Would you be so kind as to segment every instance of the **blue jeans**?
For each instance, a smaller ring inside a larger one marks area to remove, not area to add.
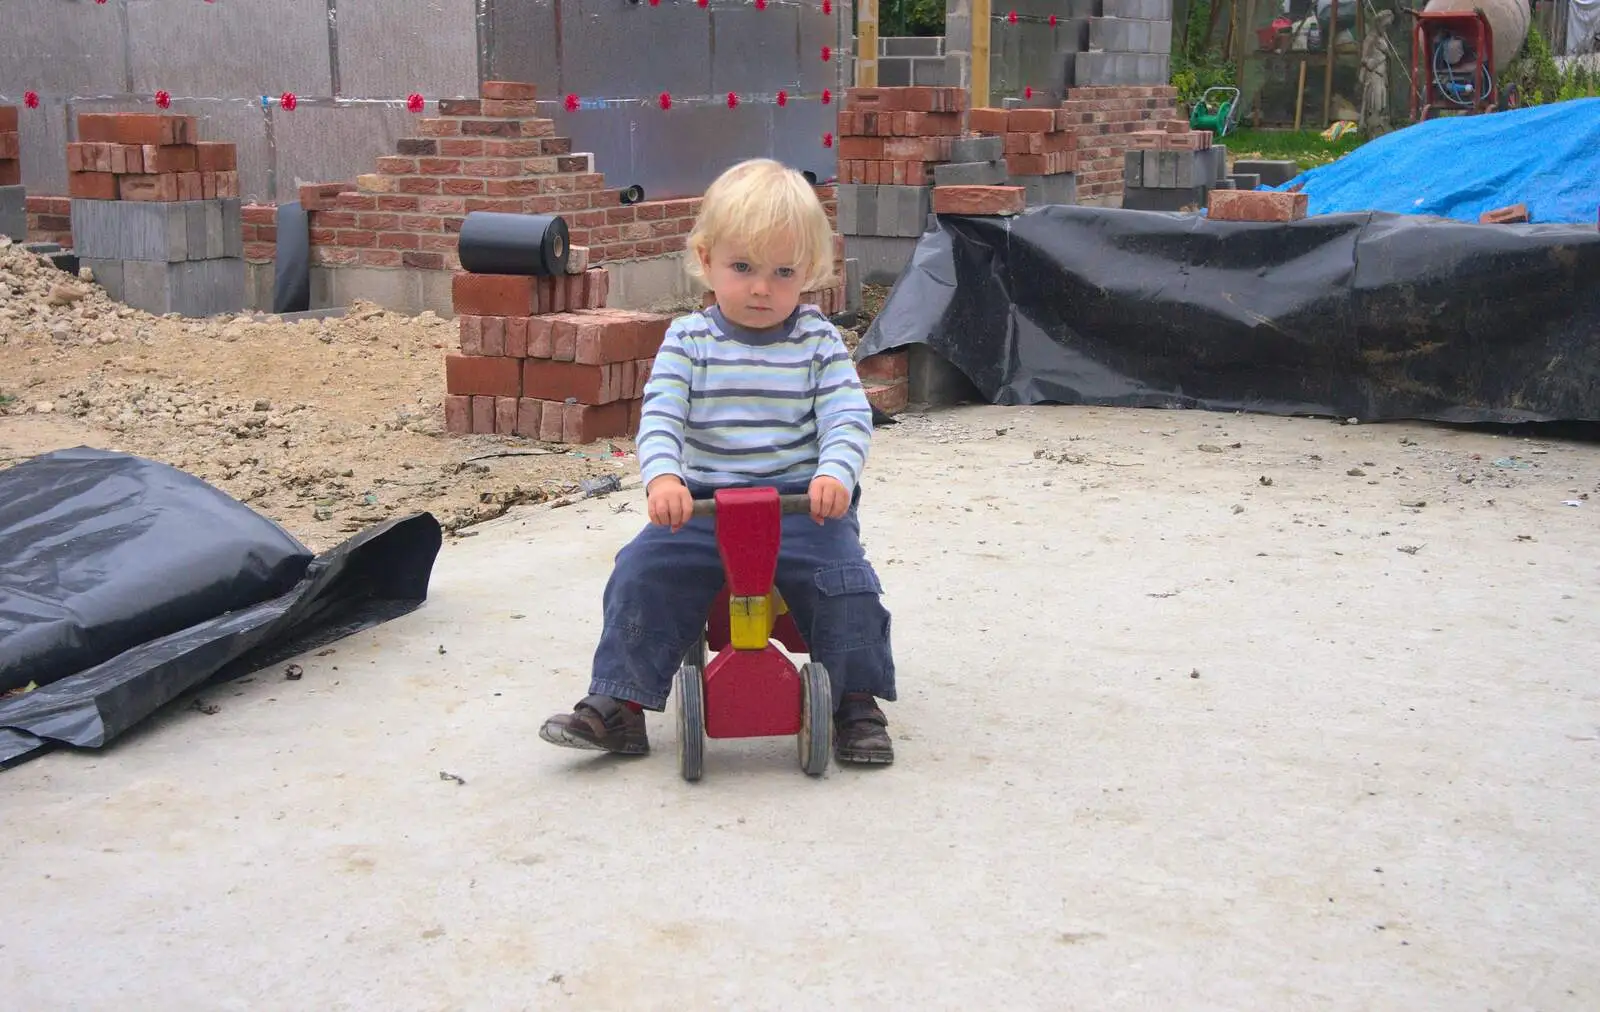
[[[710,609],[726,582],[711,518],[696,518],[674,535],[668,527],[651,524],[619,552],[603,597],[603,628],[594,659],[590,692],[632,701],[649,710],[664,710],[674,676],[686,652],[704,631]],[[859,542],[858,488],[847,516],[818,525],[808,515],[785,516],[775,581],[811,651],[810,656],[829,671],[836,703],[846,693],[869,693],[888,702],[896,699],[895,672],[890,643],[891,616],[881,603],[882,587]],[[713,490],[690,487],[695,498],[709,498]],[[803,487],[778,489],[782,495],[807,491]]]

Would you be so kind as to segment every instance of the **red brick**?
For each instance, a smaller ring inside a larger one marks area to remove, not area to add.
[[[971,215],[998,215],[1021,214],[1025,207],[1025,189],[1021,187],[995,186],[937,186],[933,189],[932,202],[934,212],[938,214]]]
[[[420,248],[420,236],[415,233],[390,231],[378,234],[378,247],[384,249],[403,250],[401,251],[416,250]]]
[[[612,367],[535,359],[528,359],[523,362],[523,395],[551,401],[575,400],[579,403],[593,405],[606,404],[618,399],[621,392],[612,390],[610,380]]]
[[[454,117],[473,117],[481,115],[481,102],[477,99],[440,99],[437,104],[438,110],[441,116]]]
[[[472,356],[450,354],[446,356],[446,384],[448,393],[494,396],[521,396],[521,364],[518,360],[502,357]]]
[[[901,108],[900,102],[904,99],[907,89],[887,87],[854,87],[846,89],[843,109],[852,112],[882,112],[891,111]]]
[[[1496,224],[1528,223],[1530,219],[1528,210],[1525,204],[1519,204],[1483,212],[1480,216],[1479,223]]]
[[[551,359],[561,362],[573,362],[575,358],[580,323],[578,318],[560,312],[552,317],[552,342]]]
[[[626,402],[618,401],[602,406],[579,404],[563,404],[562,442],[569,445],[583,445],[607,438],[620,438],[626,435],[629,421],[629,408]]]
[[[553,355],[554,324],[552,316],[534,316],[528,319],[528,357],[535,359],[550,359]]]
[[[143,170],[131,170],[151,173],[184,172],[199,171],[199,156],[198,149],[191,145],[181,145],[165,146],[145,144],[141,149]]]
[[[640,430],[642,418],[642,401],[636,399],[627,402],[629,407],[629,418],[628,427],[625,435],[632,436],[637,434]]]
[[[495,433],[503,435],[510,435],[515,434],[518,422],[520,399],[511,397],[498,397],[495,401]]]
[[[871,356],[857,363],[858,376],[865,382],[889,383],[907,381],[909,374],[908,353],[904,351],[882,353]]]
[[[472,397],[465,395],[447,395],[444,399],[445,427],[448,433],[456,435],[470,434],[472,430]]]
[[[237,146],[230,142],[207,141],[195,143],[199,168],[203,171],[217,172],[222,171],[237,171]]]
[[[1211,190],[1208,202],[1208,217],[1214,220],[1269,222],[1287,222],[1301,220],[1307,216],[1308,194],[1276,191]]]
[[[838,140],[837,150],[839,159],[866,160],[870,161],[885,158],[884,138],[855,136],[857,137],[843,137]]]
[[[483,323],[485,318],[468,314],[459,314],[458,321],[459,344],[462,354],[469,356],[480,356],[484,354],[483,347]]]
[[[412,157],[437,155],[441,149],[441,145],[452,141],[435,138],[403,138],[398,141],[396,147],[396,154],[403,156]]]
[[[487,356],[505,356],[505,318],[496,316],[481,317],[481,329],[482,353]]]
[[[13,105],[0,105],[0,132],[17,132],[20,128],[18,107]]]
[[[560,443],[563,438],[565,403],[559,402],[541,401],[539,439],[545,442]]]
[[[490,118],[509,118],[524,119],[538,117],[537,103],[532,100],[512,100],[486,99],[482,101],[481,115]]]
[[[1009,111],[1003,108],[981,107],[971,109],[968,113],[968,129],[979,134],[1003,134],[1008,131]]]
[[[460,131],[463,136],[490,138],[488,137],[513,138],[522,136],[521,122],[513,119],[477,118],[454,121],[460,125]]]
[[[1078,167],[1077,151],[1056,151],[1042,154],[1007,154],[1006,159],[1008,170],[1012,175],[1051,175],[1072,172]]]
[[[119,197],[118,181],[116,176],[108,172],[71,172],[69,176],[69,195],[74,198],[115,200]]]
[[[535,439],[540,438],[543,409],[543,402],[537,399],[523,397],[518,402],[518,410],[514,433],[519,436]]]
[[[907,409],[909,389],[908,384],[903,381],[891,384],[871,384],[866,386],[865,391],[869,403],[883,413],[889,415],[895,415]]]
[[[444,255],[440,253],[414,251],[408,250],[402,252],[402,266],[430,270],[441,270],[446,269],[446,263]]]
[[[640,360],[636,364],[636,383],[634,397],[642,398],[653,370],[654,358]]]
[[[534,278],[529,276],[474,274],[462,272],[455,275],[452,282],[453,306],[456,312],[484,316],[533,316],[536,311]]]
[[[485,99],[501,101],[529,101],[537,98],[537,87],[531,83],[506,81],[486,81],[480,85],[480,96]]]
[[[397,250],[371,249],[360,249],[358,261],[362,266],[383,267],[402,267],[401,251]]]
[[[436,138],[461,136],[461,119],[441,118],[426,118],[419,121],[417,125],[417,132],[424,137],[431,137]]]
[[[346,182],[334,182],[336,183],[305,184],[299,187],[298,197],[303,209],[307,211],[330,210],[335,209],[340,193],[352,188],[354,184]]]
[[[492,396],[476,395],[471,398],[472,406],[472,429],[474,433],[487,434],[493,434],[495,429],[496,397]]]
[[[121,176],[118,185],[120,199],[132,201],[146,201],[171,202],[179,200],[179,179],[176,173],[157,175]]]
[[[1048,132],[1056,129],[1057,111],[1052,108],[1017,108],[1007,110],[1006,128],[1007,132]]]
[[[243,245],[245,259],[249,262],[256,263],[271,263],[275,261],[276,255],[276,244],[263,242],[248,242]]]
[[[526,358],[528,351],[529,317],[511,317],[505,319],[504,328],[504,336],[505,356],[517,358]]]

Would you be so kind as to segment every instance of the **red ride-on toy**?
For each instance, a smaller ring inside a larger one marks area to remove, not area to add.
[[[713,500],[696,501],[694,516],[715,516],[715,534],[727,581],[709,616],[705,636],[687,652],[675,680],[681,773],[686,781],[698,781],[702,775],[705,738],[745,738],[796,735],[801,768],[813,777],[825,773],[833,747],[832,690],[829,672],[814,660],[798,669],[776,644],[802,655],[810,651],[774,584],[784,514],[810,514],[810,498],[805,495],[779,496],[774,488],[719,490]]]

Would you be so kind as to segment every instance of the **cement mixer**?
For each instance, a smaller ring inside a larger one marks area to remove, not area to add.
[[[1430,0],[1421,12],[1414,12],[1412,116],[1419,121],[1440,114],[1466,114],[1490,112],[1500,107],[1499,76],[1523,47],[1529,29],[1530,15],[1526,0]]]

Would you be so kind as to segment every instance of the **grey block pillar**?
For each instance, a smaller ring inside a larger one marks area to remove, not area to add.
[[[72,199],[71,220],[75,250],[83,257],[98,259],[152,260],[170,263],[243,256],[241,202],[237,197],[197,201],[155,202]]]
[[[1167,84],[1169,75],[1169,56],[1143,53],[1088,52],[1077,55],[1076,61],[1075,86],[1080,87],[1121,86],[1151,86]]]
[[[26,205],[26,188],[21,185],[0,186],[0,235],[6,236],[20,243],[26,241],[27,224]]]
[[[1061,205],[1072,205],[1077,203],[1076,176],[1072,173],[1036,176],[1022,175],[1010,177],[1010,185],[1023,187],[1025,191],[1025,201],[1028,206]]]
[[[148,260],[122,260],[121,300],[132,307],[156,314],[175,313],[189,318],[242,312],[244,308],[246,281],[245,261],[240,257],[170,263]]]

